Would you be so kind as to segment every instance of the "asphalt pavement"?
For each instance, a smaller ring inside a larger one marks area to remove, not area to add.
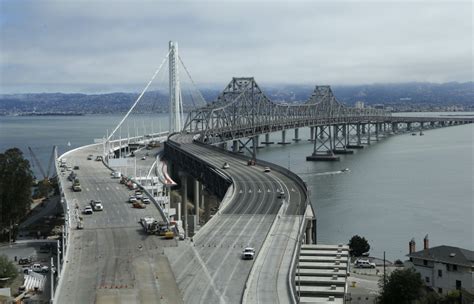
[[[59,173],[64,188],[65,196],[72,214],[78,214],[72,217],[69,250],[65,264],[67,264],[58,290],[57,303],[148,303],[152,302],[181,303],[181,298],[173,277],[160,275],[166,267],[167,261],[163,261],[163,247],[176,246],[176,240],[166,240],[154,235],[146,235],[138,221],[141,217],[150,216],[161,219],[159,211],[152,203],[145,209],[134,209],[128,202],[129,196],[133,193],[111,176],[110,172],[101,161],[95,161],[95,157],[101,154],[102,146],[96,145],[81,148],[65,155],[68,165],[80,167],[75,171],[82,187],[82,192],[73,192],[71,188],[72,183],[66,179],[70,172]],[[82,216],[81,212],[93,199],[102,201],[105,210]],[[84,230],[75,229],[77,216],[81,215],[84,220]],[[89,154],[93,154],[93,160],[86,160]]]
[[[289,267],[296,242],[297,230],[302,216],[301,211],[306,198],[304,191],[294,180],[276,171],[265,173],[263,165],[247,166],[246,161],[228,155],[219,151],[191,143],[188,135],[172,139],[178,141],[183,149],[195,155],[205,162],[221,169],[226,161],[230,167],[221,171],[233,179],[233,194],[231,200],[194,236],[193,241],[181,242],[178,248],[169,248],[165,250],[170,262],[178,284],[186,303],[234,303],[243,301],[245,291],[245,300],[250,303],[289,303],[288,284]],[[242,260],[241,253],[246,246],[256,248],[256,260]],[[285,199],[277,198],[280,191],[285,191]]]

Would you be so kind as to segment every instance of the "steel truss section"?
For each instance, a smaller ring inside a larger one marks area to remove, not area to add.
[[[334,149],[332,137],[331,126],[329,125],[323,125],[316,128],[320,132],[316,132],[318,135],[314,143],[313,156],[320,155],[333,155],[334,153]]]

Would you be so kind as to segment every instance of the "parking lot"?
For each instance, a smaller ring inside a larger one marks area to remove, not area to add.
[[[23,286],[27,289],[31,288],[32,291],[27,295],[29,299],[48,302],[50,298],[51,276],[51,257],[56,265],[57,258],[56,249],[56,243],[47,243],[39,241],[20,241],[11,245],[5,244],[0,247],[0,255],[5,255],[16,265],[19,275],[10,286],[12,297],[22,293],[23,289],[19,287]],[[37,292],[34,292],[35,286],[37,287]],[[36,271],[33,271],[34,267]]]

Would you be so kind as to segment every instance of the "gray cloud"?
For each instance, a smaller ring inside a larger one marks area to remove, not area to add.
[[[2,92],[49,91],[80,91],[141,90],[166,53],[169,39],[179,41],[181,56],[197,82],[201,84],[224,84],[233,76],[255,76],[257,81],[266,83],[345,84],[421,81],[439,82],[472,80],[472,1],[430,1],[415,2],[365,1],[300,1],[294,2],[272,1],[193,1],[19,1],[3,0],[0,5],[1,34],[0,79]]]

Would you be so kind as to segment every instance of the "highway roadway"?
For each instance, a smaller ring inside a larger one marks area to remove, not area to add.
[[[191,143],[191,135],[182,135],[171,138],[182,145],[180,147],[194,155],[198,155],[201,160],[219,168],[226,162],[230,165],[229,169],[219,169],[233,179],[233,194],[230,201],[195,236],[192,241],[181,242],[177,248],[167,248],[165,252],[169,259],[178,284],[186,303],[234,303],[244,301],[251,303],[286,303],[290,301],[288,290],[288,276],[293,251],[295,247],[299,224],[303,216],[306,198],[305,191],[292,179],[275,171],[265,173],[262,165],[248,166],[244,160],[203,146]],[[241,260],[241,251],[248,246],[255,248],[257,256],[255,260]],[[278,192],[285,191],[285,199],[278,198]]]
[[[82,186],[82,192],[73,192],[67,179],[69,172],[59,173],[68,204],[72,214],[79,212],[93,199],[102,201],[105,210],[89,215],[82,215],[84,219],[84,230],[76,230],[74,215],[71,223],[70,245],[65,268],[58,288],[57,303],[156,303],[161,301],[165,303],[181,303],[181,298],[178,289],[166,258],[163,254],[163,247],[176,246],[176,240],[164,240],[157,236],[151,236],[144,234],[138,221],[141,217],[150,216],[161,219],[160,213],[152,203],[145,209],[134,209],[127,201],[131,192],[116,179],[112,178],[109,170],[99,161],[95,161],[95,156],[101,154],[102,146],[96,145],[81,148],[65,155],[69,166],[79,166],[79,170],[75,170]],[[147,161],[136,160],[143,165],[148,161],[150,166],[154,159],[150,157]],[[93,160],[86,160],[89,154],[94,155]]]

